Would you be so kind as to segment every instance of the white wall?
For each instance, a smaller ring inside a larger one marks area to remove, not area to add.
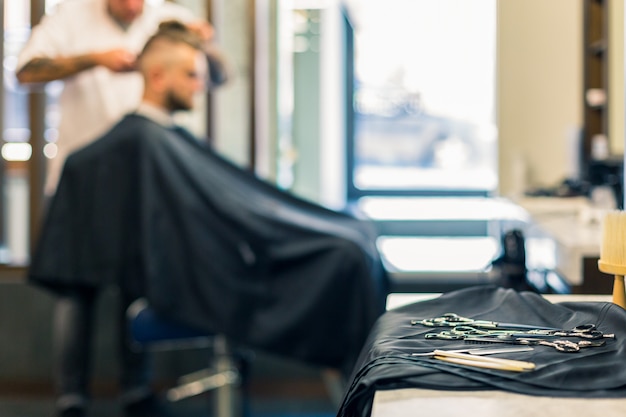
[[[500,195],[508,195],[519,187],[519,174],[527,172],[527,185],[552,185],[571,174],[575,168],[573,164],[574,138],[582,127],[582,0],[501,0],[498,6],[498,103]]]

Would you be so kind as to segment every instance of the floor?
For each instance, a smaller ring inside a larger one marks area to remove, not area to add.
[[[321,399],[267,398],[251,398],[249,417],[333,417],[335,413],[334,406],[328,401]],[[54,417],[53,399],[48,397],[13,396],[9,397],[0,397],[0,417]],[[207,395],[193,398],[168,405],[173,417],[210,417],[210,399]],[[121,415],[119,403],[114,399],[95,399],[90,410],[90,417],[114,417]]]
[[[245,397],[249,399],[244,417],[334,417],[341,401],[343,387],[339,386],[334,378],[326,376],[292,375],[286,378],[265,378],[258,376],[251,377],[248,382]],[[0,385],[0,417],[53,417],[55,400],[52,387],[16,383],[18,384]],[[154,387],[163,397],[163,401],[172,417],[212,417],[213,403],[216,397],[214,390],[174,402],[166,403],[165,392],[171,386],[162,382]],[[117,388],[109,384],[95,384],[92,390],[93,399],[90,405],[88,417],[121,417],[121,409]],[[244,391],[238,390],[231,393],[241,396]]]

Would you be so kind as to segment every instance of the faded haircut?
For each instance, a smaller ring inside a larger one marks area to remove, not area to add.
[[[191,30],[182,22],[174,20],[169,20],[160,23],[157,32],[148,39],[140,55],[140,58],[161,42],[175,44],[185,44],[197,50],[202,50],[203,46],[202,40],[198,35],[198,34]]]

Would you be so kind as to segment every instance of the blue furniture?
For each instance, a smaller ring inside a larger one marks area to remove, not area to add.
[[[144,298],[137,300],[130,305],[127,311],[129,330],[133,340],[133,348],[144,350],[176,350],[200,348],[210,348],[209,366],[205,369],[180,377],[177,385],[169,389],[166,394],[168,400],[174,402],[210,391],[214,392],[213,411],[211,415],[217,417],[239,417],[244,414],[245,404],[241,388],[243,380],[240,369],[227,340],[223,335],[210,333],[193,328],[158,315],[149,305]]]

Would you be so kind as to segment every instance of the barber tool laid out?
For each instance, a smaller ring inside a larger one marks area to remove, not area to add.
[[[375,390],[417,388],[435,390],[499,390],[539,396],[589,398],[611,398],[626,397],[626,310],[610,302],[568,302],[552,303],[534,292],[519,292],[494,286],[476,286],[446,293],[435,299],[415,303],[387,311],[376,322],[361,353],[337,417],[369,416]],[[427,333],[438,335],[442,332],[449,337],[426,337]],[[490,349],[491,353],[476,353],[475,349]]]
[[[560,352],[572,353],[579,352],[581,348],[598,347],[605,346],[605,340],[587,340],[573,341],[565,339],[553,339],[555,340],[536,338],[510,337],[484,337],[478,336],[476,337],[468,337],[463,340],[467,343],[499,343],[525,345],[539,345],[551,347]]]
[[[531,330],[527,333],[506,333],[506,331],[476,331],[476,329],[459,326],[452,331],[444,331],[437,333],[428,333],[423,336],[427,339],[455,340],[459,339],[463,340],[467,343],[498,343],[524,345],[539,345],[551,347],[560,352],[572,353],[579,352],[581,348],[598,347],[604,346],[606,343],[603,338],[615,338],[614,334],[605,334],[596,330],[594,325],[578,326],[568,332],[567,330],[542,333],[540,332],[536,333]],[[574,341],[562,337],[578,338],[582,338],[583,340]]]
[[[604,333],[598,329],[596,325],[589,323],[575,326],[570,329],[562,329],[537,325],[514,323],[509,323],[464,317],[455,313],[445,313],[441,316],[423,319],[413,319],[409,322],[412,326],[421,325],[429,327],[435,327],[449,329],[436,332],[431,332],[424,334],[424,339],[455,340],[462,340],[467,343],[495,343],[521,345],[539,345],[554,348],[559,352],[572,353],[579,352],[581,348],[598,347],[605,346],[605,339],[615,339],[615,333]],[[457,363],[472,366],[468,361],[456,362]],[[440,355],[435,357],[437,359],[443,359]],[[507,370],[503,367],[494,369]],[[570,340],[574,338],[584,340]]]
[[[605,214],[602,223],[602,242],[600,250],[600,258],[598,261],[598,268],[602,273],[613,275],[614,277],[612,296],[612,301],[616,304],[626,309],[626,293],[624,277],[626,274],[626,245],[624,238],[626,231],[626,212],[615,210]]]
[[[475,356],[458,353],[449,352],[444,350],[435,350],[433,358],[456,364],[469,366],[488,369],[492,369],[506,371],[520,372],[533,370],[535,368],[535,364],[531,362],[520,361],[508,359],[483,357],[484,356]]]
[[[441,316],[427,319],[411,320],[411,325],[422,325],[430,327],[441,327],[451,329],[438,332],[431,332],[424,335],[425,339],[456,340],[463,340],[467,343],[499,343],[523,345],[539,345],[551,347],[560,352],[572,353],[579,352],[581,348],[600,347],[605,345],[605,338],[615,338],[614,333],[604,333],[598,330],[597,326],[593,324],[578,325],[570,329],[561,329],[517,323],[503,323],[492,321],[467,318],[454,313],[446,313]],[[586,340],[573,341],[565,338],[577,338]]]
[[[420,324],[431,327],[454,327],[453,333],[463,333],[469,331],[479,334],[525,334],[529,335],[534,334],[548,336],[568,336],[589,338],[593,339],[607,337],[614,337],[614,334],[604,334],[598,330],[594,324],[586,324],[578,325],[569,330],[533,325],[513,323],[501,323],[492,321],[473,319],[460,316],[455,313],[446,313],[439,317],[418,320],[414,319],[410,321],[412,325]],[[497,329],[495,330],[483,330],[485,329]]]
[[[559,330],[555,331],[539,330],[531,330],[524,332],[517,330],[487,330],[475,328],[468,326],[457,326],[449,330],[445,330],[438,332],[434,332],[425,334],[425,338],[442,339],[465,339],[469,336],[477,337],[481,336],[492,337],[510,338],[514,337],[527,338],[544,338],[571,337],[596,340],[606,338],[614,338],[614,334],[610,333],[606,334],[597,330],[593,324],[579,325],[570,330]]]
[[[501,353],[508,353],[532,350],[532,348],[486,348],[482,349],[478,348],[476,349],[454,350],[442,350],[436,349],[431,352],[421,353],[413,353],[412,356],[426,356],[452,363],[469,366],[473,366],[481,368],[518,372],[529,371],[535,368],[535,364],[531,362],[520,361],[509,359],[485,357],[481,355],[489,355]]]
[[[549,330],[559,330],[551,327],[544,327],[533,325],[514,323],[507,323],[463,317],[455,313],[445,313],[439,317],[417,320],[415,319],[411,320],[411,324],[421,324],[432,327],[454,327],[462,325],[472,326],[478,328],[501,329],[509,329],[532,330],[536,329]]]
[[[526,330],[520,330],[522,325],[514,324],[512,330],[505,327],[495,329],[491,328],[476,328],[462,324],[452,327],[445,325],[451,329],[438,332],[431,332],[424,335],[425,339],[456,340],[463,340],[470,343],[500,343],[550,346],[561,352],[579,352],[581,347],[599,347],[605,345],[605,339],[611,339],[616,336],[612,333],[604,333],[598,330],[594,324],[579,325],[569,330],[561,329],[550,330],[538,327],[526,326]],[[412,325],[421,324],[428,326],[437,321],[446,317],[459,317],[453,313],[449,313],[440,318],[421,320],[411,320]],[[464,320],[456,321],[460,324],[471,320],[463,318]],[[566,338],[585,339],[578,341],[573,341]]]
[[[600,347],[605,345],[605,338],[615,338],[614,334],[606,334],[598,330],[594,324],[579,325],[569,330],[515,323],[502,323],[493,321],[479,320],[463,317],[455,313],[447,313],[439,317],[417,320],[411,320],[411,325],[422,325],[430,327],[442,327],[450,329],[424,335],[425,339],[454,340],[462,340],[466,343],[500,343],[505,344],[547,346],[555,349],[559,352],[570,353],[578,353],[581,348]],[[470,355],[461,351],[448,351],[435,349],[430,356],[436,359],[460,365],[517,372],[529,371],[535,369],[535,363],[496,358],[474,358]],[[584,339],[584,340],[573,341],[564,337]],[[414,354],[411,356],[422,356],[425,354]]]

